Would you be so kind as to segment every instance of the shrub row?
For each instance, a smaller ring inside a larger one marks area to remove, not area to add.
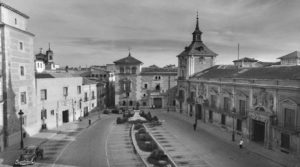
[[[140,114],[140,116],[145,118],[146,120],[150,122],[157,121],[159,120],[157,116],[153,116],[153,118],[150,112],[149,112],[146,114],[143,110]]]

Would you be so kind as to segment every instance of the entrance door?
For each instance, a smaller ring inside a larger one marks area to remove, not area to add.
[[[242,120],[241,119],[237,119],[236,128],[237,131],[242,131]]]
[[[66,110],[62,112],[62,117],[63,123],[65,123],[69,122],[69,112],[70,111]]]
[[[258,142],[262,142],[262,143],[264,142],[265,130],[265,123],[260,121],[254,120],[253,121],[253,141]]]
[[[213,122],[213,111],[209,110],[209,121],[212,122]]]
[[[199,104],[196,105],[197,116],[196,114],[198,120],[199,118],[201,121],[202,117],[202,106]]]
[[[153,99],[154,101],[155,108],[162,108],[162,98],[155,98]]]

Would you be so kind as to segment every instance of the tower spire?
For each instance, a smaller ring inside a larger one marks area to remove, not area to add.
[[[202,41],[201,37],[202,33],[200,29],[199,28],[199,23],[198,12],[197,10],[196,24],[195,31],[194,29],[193,36],[193,42],[197,41],[201,42]]]
[[[128,49],[129,53],[128,57],[132,56],[131,55],[131,51],[130,53],[131,49],[130,46]]]
[[[199,30],[200,32],[199,27],[199,23],[198,14],[198,10],[197,12],[196,22],[196,26],[195,30]]]

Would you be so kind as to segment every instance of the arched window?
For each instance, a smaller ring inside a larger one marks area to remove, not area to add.
[[[155,88],[155,90],[160,91],[160,84],[157,84]]]

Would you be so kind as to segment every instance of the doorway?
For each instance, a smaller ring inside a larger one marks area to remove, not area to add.
[[[153,101],[154,99],[154,104],[155,108],[162,108],[162,98],[154,98]]]
[[[69,122],[69,111],[68,110],[64,110],[62,113],[62,117],[63,123],[65,123]]]
[[[197,119],[200,119],[201,121],[202,117],[202,106],[199,104],[197,104],[196,107],[197,114],[196,115]]]
[[[254,120],[253,121],[253,141],[260,143],[263,143],[264,142],[265,132],[265,123],[260,121]]]

